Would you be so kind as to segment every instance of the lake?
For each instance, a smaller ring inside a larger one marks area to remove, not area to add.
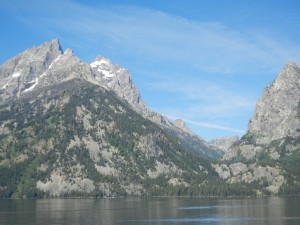
[[[79,224],[88,225],[153,225],[167,225],[171,224],[182,225],[186,225],[190,224],[195,225],[201,224],[226,225],[228,224],[247,225],[253,224],[258,225],[266,224],[275,225],[300,225],[300,197],[281,197],[259,198],[184,198],[168,197],[166,198],[135,198],[113,199],[53,199],[31,200],[0,200],[0,225],[25,225],[32,224],[55,225],[75,225]]]

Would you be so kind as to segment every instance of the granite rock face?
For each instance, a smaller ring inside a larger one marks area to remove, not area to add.
[[[95,61],[90,64],[95,74],[95,78],[105,85],[110,88],[116,92],[118,96],[126,100],[137,112],[142,113],[147,109],[146,105],[142,100],[139,92],[135,86],[132,81],[131,76],[128,70],[120,67],[119,65],[113,65],[110,60],[105,58],[102,56],[98,56]]]
[[[294,62],[289,61],[284,67],[277,77],[264,91],[263,95],[258,101],[256,105],[255,111],[248,125],[248,129],[246,135],[243,136],[238,145],[229,149],[223,158],[227,160],[234,158],[240,153],[245,159],[251,159],[264,150],[263,149],[273,143],[274,147],[271,151],[274,153],[273,159],[276,155],[274,151],[278,146],[276,146],[276,142],[283,142],[282,144],[286,145],[286,151],[291,152],[297,148],[297,144],[293,144],[299,139],[300,135],[300,70]],[[289,145],[285,140],[287,137],[294,140]]]
[[[209,145],[216,148],[221,150],[221,151],[225,152],[231,147],[233,143],[237,142],[240,138],[239,136],[226,136],[228,137],[223,137],[214,139],[208,142]]]
[[[71,49],[67,49],[63,52],[58,39],[54,39],[50,42],[46,42],[40,46],[29,49],[9,60],[0,67],[0,99],[4,101],[8,98],[19,98],[23,95],[34,90],[46,87],[66,81],[75,78],[82,78],[94,84],[102,85],[94,78],[95,76],[89,64],[82,62],[76,57]]]
[[[11,59],[5,63],[0,67],[0,88],[1,94],[0,96],[2,101],[6,99],[13,96],[19,96],[22,92],[26,92],[32,90],[38,83],[39,79],[43,77],[48,69],[52,67],[54,62],[58,60],[62,55],[63,53],[59,43],[58,39],[55,39],[50,42],[47,42],[40,46],[29,49]]]
[[[256,182],[265,183],[264,191],[275,194],[288,189],[287,187],[298,187],[299,179],[299,172],[297,168],[300,143],[300,71],[297,65],[293,62],[289,61],[271,84],[266,87],[261,98],[257,102],[255,111],[248,125],[247,133],[230,147],[223,157],[223,161],[225,165],[219,164],[214,165],[216,171],[220,176],[232,183],[237,182]],[[231,175],[228,177],[228,172],[224,173],[222,169],[226,166],[230,169]],[[238,168],[236,162],[243,163],[243,173],[239,164]]]
[[[254,114],[249,123],[248,128],[248,134],[258,134],[262,136],[264,142],[270,142],[270,141],[282,138],[288,135],[294,137],[298,137],[300,133],[300,101],[299,103],[300,95],[300,71],[295,62],[289,61],[273,82],[265,90],[261,98],[258,100]]]

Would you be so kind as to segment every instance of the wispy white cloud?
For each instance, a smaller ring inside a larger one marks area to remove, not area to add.
[[[224,131],[227,131],[239,134],[245,134],[245,130],[238,129],[222,125],[214,123],[202,122],[192,120],[185,118],[180,118],[183,119],[186,123],[200,127],[203,127],[213,129]],[[173,119],[178,119],[178,117],[173,115],[167,115],[168,118]]]
[[[169,80],[166,82],[157,82],[148,84],[153,91],[160,91],[169,93],[169,96],[176,95],[176,99],[182,103],[177,105],[172,103],[168,104],[157,105],[154,107],[157,111],[161,112],[171,119],[181,118],[193,129],[199,131],[199,134],[206,136],[209,128],[211,132],[222,133],[222,135],[240,135],[245,133],[246,124],[252,113],[257,99],[246,94],[241,90],[233,87],[226,83],[222,85],[219,83],[214,83],[206,81],[174,80]],[[245,121],[241,122],[236,122],[242,119]],[[203,130],[202,128],[208,128]]]
[[[69,39],[75,39],[76,35],[81,37],[80,40],[86,40],[88,44],[100,42],[106,42],[118,49],[136,57],[140,57],[142,55],[149,60],[153,60],[157,62],[173,62],[182,63],[188,66],[203,72],[228,73],[234,73],[241,72],[247,65],[249,71],[258,72],[262,70],[278,68],[288,58],[294,57],[296,60],[300,60],[299,45],[287,46],[275,41],[273,37],[252,30],[238,31],[232,29],[221,23],[208,23],[190,20],[172,15],[159,11],[144,8],[123,6],[116,6],[101,8],[101,6],[95,8],[84,6],[74,2],[65,0],[41,1],[31,0],[36,4],[26,4],[22,10],[32,11],[37,16],[29,16],[25,13],[20,15],[24,21],[56,31],[63,31],[67,39],[70,34]],[[255,63],[255,67],[251,66]]]
[[[170,81],[165,81],[150,83],[148,84],[151,88],[160,90],[171,93],[176,93],[180,95],[181,100],[185,102],[186,105],[182,113],[185,113],[182,116],[189,118],[201,117],[206,119],[214,117],[219,119],[223,118],[224,119],[235,117],[242,114],[246,111],[253,111],[255,103],[257,99],[256,97],[251,97],[248,95],[243,95],[244,91],[240,90],[231,88],[229,85],[223,86],[221,84],[204,81],[200,81],[194,82],[189,80],[185,81],[179,80],[168,80]],[[173,108],[168,108],[168,107],[164,109],[161,109],[167,113],[167,114],[173,111],[178,111]]]
[[[250,77],[255,76],[256,80],[252,78],[252,84],[265,85],[264,81],[259,84],[261,77],[268,75],[273,78],[287,60],[292,59],[300,63],[300,44],[283,36],[279,39],[276,35],[250,27],[245,27],[238,30],[228,26],[220,21],[210,22],[197,21],[173,15],[160,11],[151,9],[121,5],[95,3],[95,7],[80,4],[70,0],[31,0],[25,1],[11,0],[0,2],[0,10],[11,11],[21,22],[34,31],[58,36],[66,47],[71,47],[80,58],[92,60],[97,54],[107,52],[126,62],[125,66],[131,71],[138,72],[133,77],[141,75],[144,80],[136,85],[141,89],[143,96],[150,101],[152,97],[145,96],[144,91],[150,93],[153,89],[161,93],[166,93],[170,104],[156,105],[155,110],[170,115],[183,118],[192,125],[226,131],[241,133],[242,129],[237,129],[232,127],[244,127],[231,122],[240,118],[251,115],[255,103],[263,87],[258,88],[252,93],[246,82],[239,77]],[[146,101],[150,106],[155,104]],[[245,124],[247,120],[239,123]],[[172,94],[177,97],[172,99]],[[161,96],[159,100],[163,100]]]
[[[236,129],[234,128],[220,125],[211,123],[201,122],[190,120],[186,120],[186,122],[194,125],[204,127],[220,130],[232,132],[240,134],[245,134],[245,130]]]

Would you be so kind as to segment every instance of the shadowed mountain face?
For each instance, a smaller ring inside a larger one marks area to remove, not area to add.
[[[206,142],[180,123],[173,124],[165,117],[148,109],[142,100],[138,91],[134,85],[127,70],[111,64],[109,60],[99,57],[91,64],[81,62],[69,48],[63,52],[56,38],[51,42],[27,50],[3,64],[0,69],[0,197],[23,197],[62,196],[98,196],[149,195],[176,195],[180,194],[191,195],[208,195],[211,191],[210,182],[220,182],[209,161],[197,156],[201,155],[209,158],[220,157],[220,151],[210,147]]]
[[[276,79],[267,87],[266,87],[262,96],[258,101],[256,105],[255,111],[249,123],[247,133],[226,152],[223,158],[228,164],[219,165],[215,168],[222,177],[230,182],[257,182],[264,183],[267,192],[276,193],[281,192],[300,193],[299,185],[300,169],[299,165],[300,153],[300,119],[299,115],[300,93],[300,70],[294,62],[289,61],[278,75]]]

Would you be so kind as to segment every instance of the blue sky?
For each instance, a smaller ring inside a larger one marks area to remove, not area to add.
[[[168,116],[170,119],[181,118],[198,134],[206,139],[231,135],[242,135],[246,131],[248,122],[252,115],[256,101],[262,93],[264,88],[274,79],[289,59],[300,64],[300,3],[296,0],[269,1],[257,0],[247,1],[229,0],[225,1],[179,0],[126,1],[50,0],[11,0],[0,2],[0,23],[1,27],[0,58],[1,64],[10,58],[30,47],[41,44],[55,37],[59,38],[63,49],[71,48],[82,61],[91,62],[100,54],[110,59],[113,63],[129,69],[133,79],[147,105],[153,110]]]

